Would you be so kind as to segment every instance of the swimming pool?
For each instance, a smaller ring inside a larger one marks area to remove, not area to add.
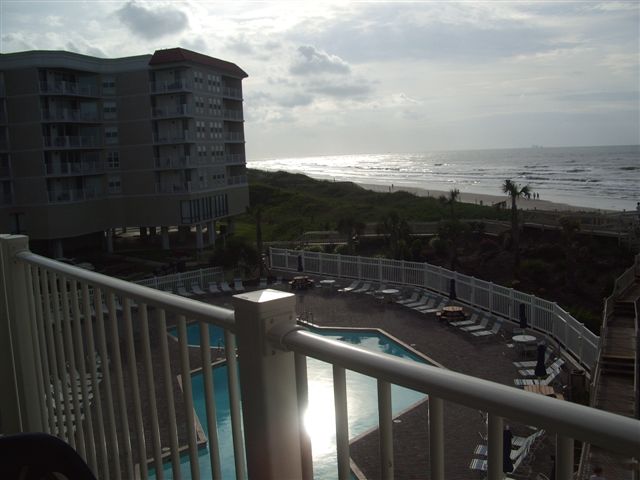
[[[309,397],[309,407],[304,416],[304,422],[312,441],[314,479],[337,479],[337,458],[335,448],[335,421],[332,368],[330,364],[309,358],[307,362]],[[377,387],[375,379],[347,370],[347,400],[349,419],[349,437],[353,438],[376,426],[378,422]],[[218,431],[223,479],[234,479],[235,475],[226,366],[217,366],[213,371]],[[389,354],[419,362],[426,363],[423,358],[408,350],[392,339],[374,330],[337,330],[316,329],[312,330],[329,338],[347,342],[368,350]],[[392,390],[392,408],[394,415],[425,398],[424,394],[393,385]],[[206,414],[203,375],[199,373],[192,376],[192,388],[195,410],[207,436]],[[201,474],[204,478],[211,478],[208,447],[199,451]],[[199,326],[191,323],[188,327],[188,344],[199,345]],[[218,340],[224,337],[221,329],[210,327],[210,337],[217,340],[212,345],[219,345]],[[189,461],[186,455],[182,459],[181,469],[188,478]],[[171,478],[171,464],[167,463],[164,470],[167,478]],[[173,328],[169,333],[176,334]]]

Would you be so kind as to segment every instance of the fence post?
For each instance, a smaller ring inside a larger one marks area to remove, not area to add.
[[[3,392],[0,396],[0,430],[3,434],[45,431],[38,395],[39,390],[37,370],[41,366],[36,364],[33,349],[33,336],[37,336],[29,308],[26,279],[26,265],[15,258],[16,253],[28,250],[28,237],[21,235],[0,235],[0,267],[2,278],[0,286],[0,382]]]
[[[361,257],[359,256],[357,256],[357,273],[359,281],[361,278],[362,280],[362,274],[361,261]]]
[[[300,418],[298,407],[294,353],[273,348],[267,339],[272,329],[296,328],[295,305],[295,295],[288,293],[269,289],[235,295],[233,300],[237,330],[244,428],[248,477],[269,480],[278,480],[288,478],[302,478],[301,443],[299,426]]]
[[[341,278],[342,274],[341,273],[341,268],[342,258],[340,254],[338,254],[337,257],[337,274],[338,278]]]
[[[489,282],[489,310],[492,314],[494,312],[493,303],[493,283],[491,282]]]

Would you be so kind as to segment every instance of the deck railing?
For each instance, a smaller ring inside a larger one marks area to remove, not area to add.
[[[208,427],[208,457],[214,479],[221,476],[211,364],[211,348],[208,331],[211,324],[224,329],[234,452],[237,478],[283,479],[292,478],[312,479],[311,444],[302,426],[300,413],[306,409],[307,388],[306,357],[318,359],[333,365],[339,479],[349,479],[348,417],[345,390],[345,369],[353,370],[377,378],[379,419],[381,435],[380,462],[383,479],[394,477],[390,383],[429,394],[429,428],[430,478],[441,480],[445,478],[443,404],[447,401],[488,412],[488,479],[502,479],[502,425],[505,418],[541,428],[557,436],[556,479],[572,479],[574,439],[590,442],[633,457],[640,450],[639,421],[542,396],[443,369],[372,352],[308,332],[296,324],[294,294],[268,289],[233,296],[234,312],[68,265],[31,253],[25,236],[1,235],[0,256],[3,282],[0,292],[0,377],[2,381],[0,432],[43,431],[59,436],[76,449],[100,478],[163,478],[164,452],[168,448],[167,462],[171,464],[173,478],[181,478],[181,454],[188,459],[190,478],[200,479],[198,420]],[[194,414],[190,375],[195,352],[188,346],[187,321],[196,321],[200,330],[200,359],[203,367],[206,418],[198,419]],[[168,342],[167,324],[177,324],[178,342]]]
[[[364,280],[405,286],[426,288],[444,295],[449,295],[451,280],[455,282],[457,299],[476,308],[480,308],[517,322],[519,318],[520,304],[524,305],[527,320],[530,327],[550,336],[569,352],[585,367],[590,371],[594,365],[597,357],[600,338],[555,303],[509,288],[426,263],[412,262],[387,259],[329,254],[299,250],[293,250],[270,248],[270,264],[273,269],[297,272],[301,261],[305,272],[313,274],[344,278]]]

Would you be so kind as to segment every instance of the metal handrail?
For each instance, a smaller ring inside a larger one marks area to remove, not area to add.
[[[67,278],[90,284],[147,305],[160,308],[189,318],[206,322],[226,329],[235,332],[235,316],[233,310],[226,309],[136,284],[59,262],[33,253],[29,251],[24,251],[16,254],[16,258],[29,264],[52,270],[63,275]]]
[[[301,329],[294,329],[287,332],[278,332],[270,336],[271,340],[295,352],[351,370],[469,407],[479,409],[531,425],[532,424],[567,437],[581,440],[634,457],[640,450],[640,422],[626,417],[568,402],[561,401],[459,373],[394,357],[373,352],[332,340]]]

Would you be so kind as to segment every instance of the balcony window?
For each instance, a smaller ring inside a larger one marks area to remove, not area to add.
[[[121,188],[121,176],[117,174],[112,174],[108,176],[108,189],[109,193],[116,194],[121,193],[122,189]]]
[[[116,107],[116,102],[112,101],[106,101],[103,105],[103,115],[105,120],[115,119],[117,114]]]
[[[118,128],[114,126],[110,127],[105,127],[105,143],[108,144],[114,144],[118,143]]]
[[[107,164],[107,168],[110,169],[116,169],[120,168],[119,157],[119,152],[117,151],[108,151],[106,156]]]
[[[107,76],[102,78],[102,90],[103,94],[108,95],[114,95],[115,93],[115,78],[111,76]]]

